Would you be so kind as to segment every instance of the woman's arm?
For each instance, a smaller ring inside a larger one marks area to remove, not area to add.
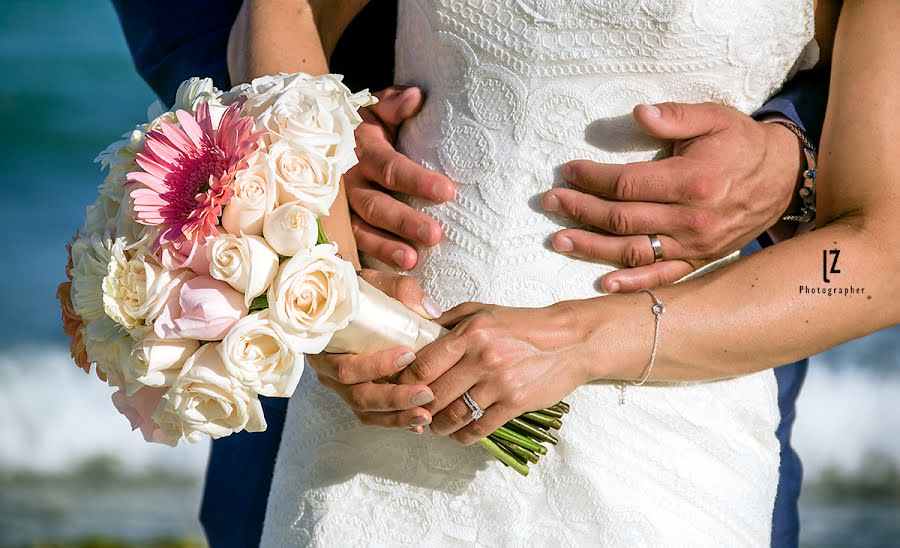
[[[260,76],[281,73],[304,72],[315,75],[329,73],[327,59],[344,29],[368,0],[245,0],[232,29],[228,46],[228,63],[232,84],[249,81]],[[342,185],[328,217],[322,219],[324,228],[331,239],[338,243],[341,255],[359,268],[358,254],[353,236],[344,186]]]
[[[900,105],[893,96],[900,79],[900,5],[893,0],[872,0],[844,3],[835,43],[829,103],[821,146],[817,184],[818,230],[769,248],[714,274],[655,292],[667,306],[661,322],[661,342],[652,380],[712,379],[749,373],[796,360],[900,322],[900,213],[897,209],[900,189]],[[571,303],[579,325],[608,326],[595,333],[597,355],[603,355],[602,340],[621,340],[623,362],[602,364],[595,373],[598,378],[639,378],[649,357],[653,331],[650,299],[645,293],[626,297],[619,296]],[[812,291],[853,287],[853,294],[830,296]],[[836,258],[838,273],[829,273]]]

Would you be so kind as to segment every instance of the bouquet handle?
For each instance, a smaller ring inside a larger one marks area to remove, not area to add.
[[[359,286],[359,312],[346,328],[336,331],[324,352],[333,353],[371,353],[403,346],[417,352],[448,331],[437,323],[421,316],[400,302],[388,296],[361,278],[358,278]]]

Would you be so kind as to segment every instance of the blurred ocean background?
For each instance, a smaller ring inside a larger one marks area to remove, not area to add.
[[[171,448],[147,445],[110,406],[110,390],[72,365],[61,329],[54,288],[64,279],[65,245],[81,222],[85,206],[93,201],[101,176],[92,160],[99,151],[142,118],[154,97],[133,69],[112,7],[104,0],[5,0],[0,11],[0,158],[3,174],[0,227],[11,249],[0,267],[0,330],[0,547],[77,543],[109,539],[149,546],[167,539],[203,539],[197,518],[207,445]],[[794,441],[806,468],[802,509],[802,542],[804,546],[900,546],[900,328],[894,328],[816,356],[800,401]]]

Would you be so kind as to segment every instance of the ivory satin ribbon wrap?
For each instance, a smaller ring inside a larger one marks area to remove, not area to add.
[[[359,283],[359,307],[357,315],[346,328],[336,331],[324,352],[333,353],[353,353],[358,354],[376,352],[398,347],[407,347],[415,353],[448,331],[432,320],[424,318],[398,301],[388,296],[361,278],[357,278]]]

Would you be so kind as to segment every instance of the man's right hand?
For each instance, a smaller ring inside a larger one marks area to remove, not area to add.
[[[442,231],[436,220],[396,199],[390,192],[396,192],[440,203],[452,200],[455,195],[455,186],[448,177],[420,166],[396,150],[394,144],[399,126],[420,111],[424,102],[424,95],[420,89],[395,86],[375,94],[379,99],[379,103],[360,112],[364,121],[356,131],[358,164],[343,177],[350,208],[353,231],[359,250],[389,265],[408,270],[415,266],[419,257],[411,243],[434,247],[441,239]]]
[[[410,349],[400,347],[370,354],[322,354],[308,356],[309,363],[316,371],[321,384],[337,393],[351,408],[359,420],[365,425],[410,429],[419,433],[431,422],[432,414],[422,407],[435,399],[433,393],[427,385],[417,384],[394,384],[389,380],[412,363],[416,356]],[[361,277],[386,294],[398,300],[424,317],[434,319],[442,314],[440,307],[427,296],[415,280],[406,276],[372,270],[362,270]]]

